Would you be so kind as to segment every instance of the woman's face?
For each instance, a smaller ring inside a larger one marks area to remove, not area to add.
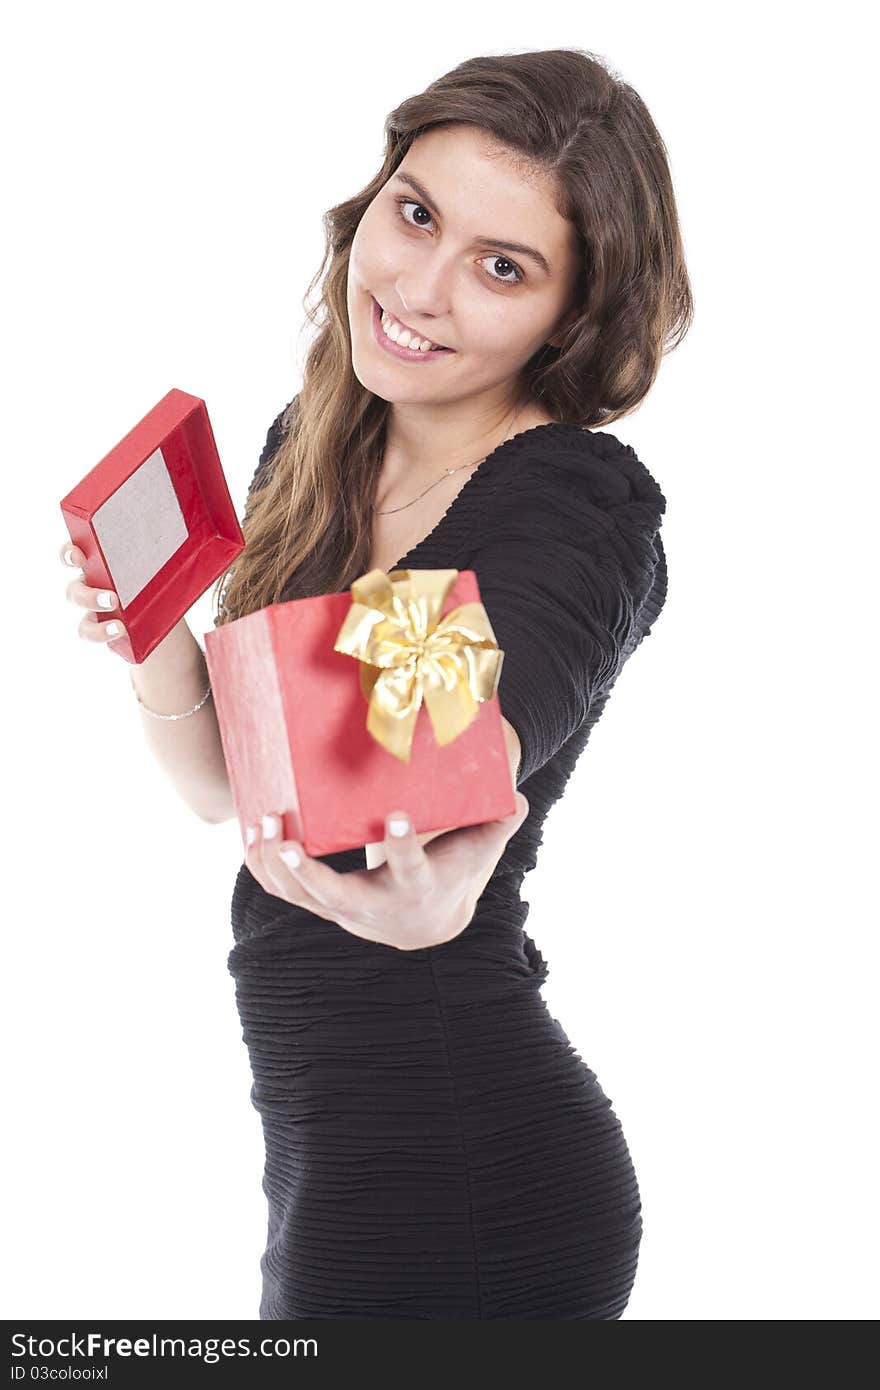
[[[350,252],[347,295],[354,372],[365,388],[387,401],[402,403],[438,403],[482,395],[491,401],[510,398],[525,363],[578,313],[572,299],[581,265],[575,228],[555,210],[547,180],[522,174],[504,153],[491,154],[485,133],[471,126],[457,125],[432,129],[415,141],[398,169],[370,203],[359,224]],[[375,302],[419,336],[452,351],[398,355],[376,340]]]

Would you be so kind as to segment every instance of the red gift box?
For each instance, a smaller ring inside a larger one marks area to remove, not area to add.
[[[84,581],[88,586],[115,590],[120,604],[114,610],[97,614],[98,622],[121,618],[127,634],[106,644],[128,662],[141,663],[244,548],[245,543],[222,468],[204,400],[172,388],[60,502],[62,513],[72,541],[85,554]]]
[[[387,812],[406,809],[417,833],[461,827],[512,815],[516,800],[496,693],[503,655],[497,648],[473,571],[373,570],[346,592],[273,604],[204,633],[207,663],[230,783],[244,845],[246,828],[271,810],[283,816],[283,838],[299,840],[311,857],[383,841]],[[345,624],[360,615],[357,634],[388,634],[383,651],[395,653],[385,671],[348,653],[357,644],[349,631],[348,651],[335,649]],[[401,620],[413,619],[413,610],[400,601],[412,576],[422,585],[439,583],[446,596],[435,604],[434,622],[425,623],[425,606],[417,604],[413,627],[404,630]],[[375,626],[376,610],[353,602],[364,582],[399,594],[394,617]],[[422,681],[423,698],[414,700],[413,670],[429,668],[402,660],[419,650],[440,659],[428,665],[446,676]],[[367,726],[372,721],[398,748],[394,753]],[[464,627],[466,639],[453,655],[454,639]]]

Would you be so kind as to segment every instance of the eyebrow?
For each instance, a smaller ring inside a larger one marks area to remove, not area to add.
[[[492,237],[478,236],[473,240],[478,243],[529,257],[538,264],[547,275],[551,274],[551,268],[546,258],[537,249],[516,242],[500,240]],[[437,217],[442,217],[442,215],[425,187],[408,173],[394,173],[393,178],[409,185],[417,194],[426,207]]]

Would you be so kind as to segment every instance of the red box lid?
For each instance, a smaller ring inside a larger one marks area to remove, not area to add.
[[[100,622],[121,618],[128,634],[107,644],[128,662],[141,663],[209,587],[227,570],[245,543],[222,467],[204,399],[173,388],[61,500],[61,510],[71,539],[86,556],[83,578],[88,586],[113,589],[120,599],[117,609],[95,615]]]

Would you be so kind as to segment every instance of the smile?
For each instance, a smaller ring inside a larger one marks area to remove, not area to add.
[[[455,350],[443,346],[427,347],[410,347],[410,341],[426,344],[428,340],[422,338],[383,310],[377,301],[372,297],[372,323],[374,336],[378,344],[391,354],[403,360],[416,361],[432,361]],[[403,338],[403,343],[390,336],[383,325],[383,318],[391,331]]]

